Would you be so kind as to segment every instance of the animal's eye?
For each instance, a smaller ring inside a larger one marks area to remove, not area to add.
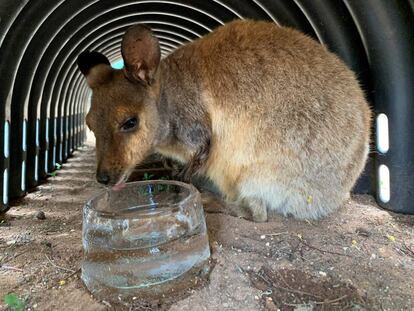
[[[137,127],[138,123],[138,121],[136,117],[132,117],[132,118],[127,119],[122,125],[120,129],[122,133],[123,132],[129,132],[133,130]]]

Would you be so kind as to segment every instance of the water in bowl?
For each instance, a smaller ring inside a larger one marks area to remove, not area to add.
[[[90,291],[95,295],[111,293],[136,294],[138,290],[149,289],[178,279],[190,271],[201,269],[208,259],[210,254],[205,221],[199,193],[192,186],[172,181],[158,181],[130,183],[126,188],[118,192],[109,191],[102,194],[88,202],[84,209],[83,237],[84,259],[82,266],[82,279]]]

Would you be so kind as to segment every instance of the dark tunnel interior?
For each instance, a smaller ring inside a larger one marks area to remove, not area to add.
[[[0,151],[2,155],[0,166],[1,211],[7,211],[10,201],[21,197],[44,181],[57,165],[64,163],[85,140],[87,132],[84,120],[89,104],[90,91],[76,65],[77,56],[84,50],[96,50],[106,55],[115,67],[121,59],[120,40],[126,29],[135,23],[144,23],[150,26],[159,38],[163,57],[178,47],[202,36],[218,26],[234,19],[252,19],[272,21],[280,25],[296,28],[314,38],[341,57],[356,73],[374,112],[371,153],[364,173],[353,192],[375,195],[379,205],[392,211],[414,214],[414,69],[414,2],[410,0],[250,0],[246,1],[234,0],[117,0],[9,0],[0,2]]]

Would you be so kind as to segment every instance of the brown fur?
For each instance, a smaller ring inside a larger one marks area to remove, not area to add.
[[[100,76],[95,78],[106,81],[93,89],[92,108],[88,115],[88,124],[95,133],[97,140],[98,169],[110,172],[112,183],[127,173],[149,153],[158,152],[187,164],[184,174],[186,178],[195,173],[204,174],[216,184],[229,202],[235,202],[245,207],[255,221],[266,221],[268,210],[303,218],[318,218],[339,207],[348,196],[351,189],[363,168],[367,157],[371,114],[363,94],[354,75],[340,59],[313,40],[292,29],[280,27],[268,22],[234,21],[200,39],[180,48],[152,68],[141,67],[142,60],[124,54],[127,69],[126,76],[142,78],[145,74],[127,73],[131,70],[155,73],[152,84],[131,83],[118,71],[112,70],[110,82]],[[116,133],[122,120],[132,115],[139,115],[140,127],[133,133]],[[155,43],[140,46],[143,55],[152,55],[156,49]],[[134,50],[130,39],[123,42],[123,50]],[[145,30],[138,28],[136,32],[145,37]]]

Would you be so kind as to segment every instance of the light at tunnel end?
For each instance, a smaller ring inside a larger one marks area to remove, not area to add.
[[[124,63],[123,59],[119,59],[117,60],[111,64],[111,67],[115,69],[122,69],[124,67]]]

